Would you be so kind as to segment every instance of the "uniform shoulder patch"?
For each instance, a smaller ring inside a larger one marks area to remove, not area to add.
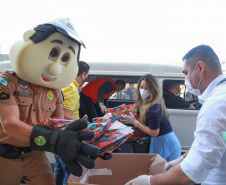
[[[10,93],[5,90],[1,89],[0,92],[0,100],[6,100],[10,98]]]
[[[2,85],[6,87],[7,87],[10,80],[6,78],[2,77],[0,77],[0,85]]]

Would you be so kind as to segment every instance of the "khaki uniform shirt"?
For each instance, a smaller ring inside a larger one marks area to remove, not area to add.
[[[58,118],[63,118],[63,100],[62,96],[61,91],[33,84],[26,82],[21,79],[19,79],[14,71],[7,71],[0,75],[0,107],[5,107],[14,105],[17,105],[19,109],[20,121],[25,122],[26,124],[34,126],[40,122],[51,117]],[[4,133],[0,122],[0,144],[9,144],[18,147],[22,147],[29,146],[29,143],[22,141],[17,139]]]

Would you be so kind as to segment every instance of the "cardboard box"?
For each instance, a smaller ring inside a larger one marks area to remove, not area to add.
[[[123,153],[113,153],[113,158],[109,160],[101,160],[100,158],[96,159],[95,168],[90,170],[84,169],[82,177],[78,177],[71,175],[68,180],[67,185],[85,185],[83,184],[92,185],[123,185],[130,180],[140,175],[147,174],[153,174],[151,175],[157,174],[163,172],[164,165],[166,164],[166,160],[155,154],[143,154]],[[99,175],[103,173],[108,175]],[[97,173],[98,175],[92,175]]]

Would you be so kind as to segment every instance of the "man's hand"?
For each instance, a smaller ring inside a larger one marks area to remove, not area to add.
[[[106,113],[107,109],[107,108],[103,103],[99,103],[100,109],[101,107],[101,112],[104,113]]]
[[[137,177],[138,178],[133,179],[125,184],[126,185],[151,185],[150,181],[151,175],[141,175]]]
[[[130,123],[133,124],[136,128],[139,122],[140,121],[136,120],[135,116],[130,112],[129,114],[131,115],[129,116],[126,115],[122,117],[126,120],[125,123],[126,124]]]
[[[94,159],[98,157],[99,152],[99,148],[93,145],[81,142],[84,140],[91,140],[94,136],[94,132],[90,130],[84,131],[79,131],[84,129],[88,126],[85,120],[80,119],[75,121],[66,127],[65,130],[54,130],[50,129],[40,126],[34,126],[33,130],[30,137],[30,146],[32,150],[44,151],[48,151],[59,155],[64,162],[67,168],[73,175],[80,176],[82,175],[82,169],[81,165],[89,169],[93,168],[95,166]]]
[[[175,166],[183,161],[184,158],[182,154],[180,157],[176,159],[165,164],[164,168],[163,172],[164,170],[164,172],[168,170],[174,166]]]

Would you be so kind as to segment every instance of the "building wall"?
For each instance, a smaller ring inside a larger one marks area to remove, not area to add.
[[[0,54],[0,63],[1,61],[5,61],[9,60],[9,56],[6,54]]]

